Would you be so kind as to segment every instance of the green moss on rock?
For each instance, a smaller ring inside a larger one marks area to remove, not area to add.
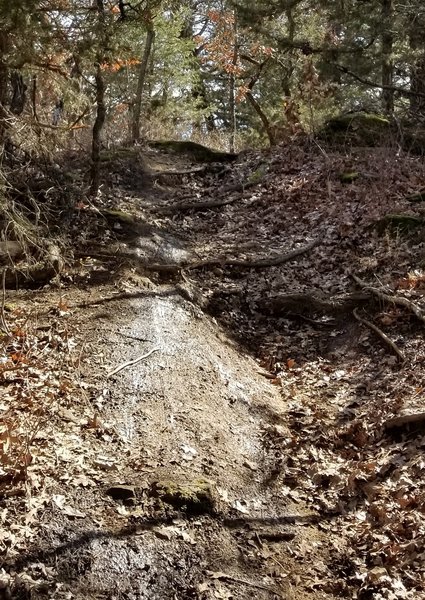
[[[193,515],[205,514],[209,514],[213,513],[215,504],[210,483],[201,479],[188,482],[178,482],[170,480],[159,481],[152,484],[151,491],[153,496],[170,505],[177,509]]]
[[[391,131],[391,124],[389,120],[381,115],[371,113],[360,112],[341,115],[333,118],[328,121],[319,133],[318,137],[332,143],[350,143],[354,145],[373,146],[378,145],[386,139]]]
[[[236,159],[237,155],[235,154],[214,150],[200,144],[187,140],[160,140],[149,142],[150,146],[166,152],[171,152],[191,155],[195,160],[202,162],[212,162],[231,161]]]
[[[267,165],[263,164],[251,173],[248,177],[248,183],[251,184],[256,184],[261,182],[265,175],[267,171]]]

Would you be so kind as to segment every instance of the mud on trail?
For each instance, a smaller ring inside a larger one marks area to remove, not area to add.
[[[370,226],[387,214],[412,209],[405,198],[411,186],[423,176],[423,164],[406,156],[391,161],[379,148],[324,155],[302,145],[268,154],[255,153],[205,162],[190,154],[173,154],[155,148],[113,153],[105,163],[105,188],[96,206],[82,204],[73,226],[75,258],[62,276],[61,287],[14,294],[8,320],[18,322],[23,309],[37,316],[32,357],[51,356],[54,378],[48,380],[50,395],[41,400],[20,478],[5,471],[1,500],[2,564],[0,598],[190,599],[271,598],[322,600],[334,598],[424,598],[420,561],[422,504],[414,482],[420,478],[422,433],[398,428],[395,438],[389,422],[423,393],[423,326],[409,308],[374,301],[374,291],[353,281],[378,281],[423,310],[421,284],[401,285],[420,264],[424,244],[419,231],[406,237],[381,236]],[[2,386],[6,393],[2,411],[23,418],[11,405],[18,385],[26,407],[32,406],[24,392],[34,393],[45,379],[32,365],[24,382],[5,371]],[[391,346],[364,323],[371,320],[391,337],[404,357],[401,365]],[[354,167],[364,178],[346,187],[339,174]],[[387,188],[377,179],[386,164]]]

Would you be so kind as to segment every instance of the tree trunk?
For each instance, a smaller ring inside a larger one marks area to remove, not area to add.
[[[238,60],[238,37],[236,13],[234,13],[234,20],[233,33],[234,37],[233,52],[232,67],[229,79],[229,107],[230,119],[229,153],[234,153],[235,151],[237,126],[236,117],[236,99],[235,95],[236,75],[236,71]]]
[[[207,90],[204,82],[202,78],[202,73],[199,73],[199,81],[195,85],[192,90],[192,96],[195,106],[203,110],[207,110],[209,108],[209,104],[207,96]],[[206,114],[204,117],[205,123],[208,133],[214,132],[216,128],[213,114]],[[200,124],[195,122],[194,127],[196,128],[200,128]]]
[[[260,105],[254,97],[251,91],[246,94],[247,101],[248,100],[254,109],[257,113],[261,120],[268,137],[271,146],[275,145],[275,137],[267,115],[265,114]]]
[[[96,196],[98,192],[100,183],[100,162],[101,134],[106,116],[105,93],[106,87],[101,66],[104,61],[104,53],[107,43],[105,25],[105,15],[104,0],[96,0],[97,12],[98,12],[99,44],[97,55],[95,80],[96,88],[96,117],[92,133],[92,148],[91,161],[92,159],[90,178],[90,188],[89,192],[90,196]]]
[[[105,94],[105,90],[106,88],[100,64],[98,62],[96,69],[96,74],[95,78],[96,84],[96,102],[97,112],[92,134],[92,157],[90,190],[89,192],[90,196],[96,196],[98,192],[100,183],[100,161],[101,139],[101,134],[105,120],[106,115]]]
[[[258,115],[263,125],[269,140],[271,146],[275,145],[276,141],[273,129],[268,118],[266,114],[261,107],[259,103],[254,97],[252,91],[259,79],[263,70],[265,67],[269,59],[267,59],[258,65],[257,72],[253,74],[251,78],[247,87],[246,98]]]
[[[199,56],[203,43],[201,46],[193,49],[193,56],[194,62],[193,69],[197,76],[197,79],[194,83],[191,91],[194,107],[206,111],[210,108],[210,103],[208,100],[208,95],[203,72]],[[194,24],[196,8],[196,2],[190,2],[190,10],[180,34],[181,39],[191,40],[192,42],[195,37]],[[206,112],[203,117],[208,134],[216,130],[215,120],[213,115]],[[202,127],[202,118],[198,117],[192,124],[193,130],[201,131]]]
[[[27,87],[23,80],[23,76],[17,71],[13,71],[10,77],[12,89],[12,96],[10,104],[10,110],[13,114],[18,115],[22,114],[25,106],[26,100],[26,95]]]
[[[6,60],[6,56],[8,52],[9,41],[7,33],[0,31],[0,146],[5,142],[6,131],[8,127],[6,106],[7,104],[8,91],[9,75],[9,69]]]
[[[422,120],[425,118],[425,57],[424,38],[423,34],[425,22],[417,14],[412,19],[412,25],[410,35],[410,47],[419,56],[413,64],[411,69],[410,90],[413,94],[410,101],[410,109],[413,116]],[[421,96],[415,95],[420,93]]]
[[[291,96],[291,82],[292,76],[294,69],[294,50],[289,48],[286,54],[287,62],[287,66],[282,83],[282,87],[285,97],[290,98]],[[292,7],[286,8],[286,14],[288,25],[288,38],[291,45],[294,41],[295,33],[295,22]]]
[[[384,113],[389,116],[392,116],[394,109],[394,91],[390,89],[393,85],[393,76],[394,68],[391,56],[393,48],[392,17],[393,8],[392,5],[392,0],[382,0],[381,10],[382,22],[381,53],[381,70],[383,91],[382,94],[382,105]]]
[[[139,68],[136,94],[133,106],[132,125],[132,142],[137,143],[140,139],[140,125],[142,101],[144,87],[148,70],[149,61],[151,54],[155,37],[155,33],[153,25],[153,19],[151,13],[149,12],[146,18],[146,23],[147,33],[143,55]]]
[[[412,69],[411,80],[411,91],[415,94],[421,94],[421,96],[413,95],[410,102],[410,111],[417,117],[421,117],[422,121],[425,116],[425,58],[419,58],[414,65]]]

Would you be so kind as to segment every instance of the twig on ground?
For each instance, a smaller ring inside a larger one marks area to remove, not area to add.
[[[133,340],[145,342],[152,342],[152,340],[151,339],[134,336],[118,331],[117,333],[122,336]]]
[[[354,309],[353,312],[354,317],[361,323],[376,333],[393,351],[398,357],[403,364],[406,360],[404,355],[393,341],[381,330],[374,324],[368,320],[363,318],[358,314],[357,309]]]
[[[334,320],[328,321],[322,321],[310,318],[302,314],[288,312],[286,317],[293,318],[297,318],[315,326],[326,327],[330,327],[334,328],[335,326],[335,322]]]
[[[256,582],[252,582],[238,577],[234,577],[230,575],[223,573],[219,573],[213,578],[220,580],[225,580],[237,583],[251,587],[264,590],[270,592],[274,591],[272,587],[261,584]]]
[[[126,368],[134,365],[149,357],[152,354],[160,350],[159,348],[154,348],[147,353],[135,359],[126,362],[122,364],[117,367],[112,371],[107,374],[107,378],[108,378],[116,374],[122,370]]]
[[[322,240],[322,238],[318,238],[304,246],[295,249],[287,253],[271,258],[260,259],[256,261],[227,259],[224,264],[230,266],[237,266],[251,268],[260,268],[280,265],[309,251],[319,244]]]

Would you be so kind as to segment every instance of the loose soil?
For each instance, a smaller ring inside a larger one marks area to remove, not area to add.
[[[423,323],[399,307],[370,302],[358,305],[363,317],[386,331],[407,359],[401,365],[389,346],[349,311],[320,311],[326,299],[335,301],[357,290],[352,274],[410,299],[424,310],[422,285],[423,235],[421,229],[407,235],[377,232],[373,224],[387,214],[408,211],[420,216],[420,204],[413,209],[406,198],[425,177],[422,161],[384,149],[351,150],[345,154],[301,144],[267,153],[242,154],[235,163],[195,163],[192,157],[151,149],[112,154],[105,163],[105,186],[96,206],[82,202],[71,226],[74,252],[60,280],[41,290],[10,294],[9,322],[19,323],[23,313],[32,315],[33,358],[50,357],[54,379],[37,409],[20,478],[5,469],[1,506],[3,568],[0,589],[3,598],[196,599],[260,599],[424,598],[421,553],[423,498],[415,480],[424,469],[419,453],[424,440],[421,429],[390,431],[386,424],[414,401],[420,406],[424,388]],[[27,406],[33,406],[22,392],[46,379],[32,371],[23,384],[13,371],[3,373],[4,414],[24,418],[12,405],[17,385]],[[317,238],[318,245],[282,264],[249,268],[230,262],[273,258],[307,246]],[[288,293],[304,294],[304,300],[287,310],[274,310],[273,298]],[[223,198],[225,206],[196,211],[196,203]],[[352,183],[344,183],[341,172],[360,173]],[[9,435],[8,442],[17,445],[24,437]]]

